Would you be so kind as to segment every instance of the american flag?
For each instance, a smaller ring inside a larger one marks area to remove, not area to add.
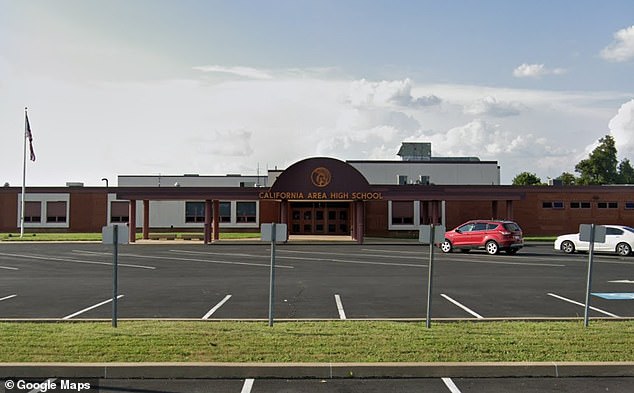
[[[35,162],[36,158],[32,143],[33,139],[32,135],[28,118],[28,114],[25,113],[25,137],[28,138],[29,142],[30,154],[30,160]]]

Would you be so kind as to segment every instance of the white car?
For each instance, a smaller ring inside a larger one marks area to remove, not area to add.
[[[601,243],[595,242],[594,249],[597,252],[606,252],[615,253],[622,256],[626,256],[630,255],[634,247],[634,228],[626,226],[614,225],[604,225],[606,228],[606,241]],[[554,244],[554,249],[562,251],[566,253],[573,253],[576,251],[589,251],[589,242],[579,240],[579,233],[558,236]]]

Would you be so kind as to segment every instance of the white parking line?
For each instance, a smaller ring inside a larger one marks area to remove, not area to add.
[[[107,300],[99,303],[74,313],[62,318],[64,320],[70,319],[81,314],[91,310],[97,308],[110,302],[112,302],[112,298]],[[125,295],[118,295],[117,298],[118,299],[124,296]]]
[[[232,297],[232,295],[226,295],[220,302],[206,313],[202,318],[204,320],[208,319],[213,313],[214,313]]]
[[[16,271],[20,269],[14,267],[0,266],[0,269],[11,270]]]
[[[50,261],[57,261],[73,263],[88,264],[101,265],[112,266],[112,262],[106,262],[88,261],[71,259],[51,257],[45,256],[32,255],[20,254],[15,254],[1,253],[0,255],[31,259]],[[140,268],[153,270],[157,268],[151,266],[135,265],[118,263],[118,266],[121,267]]]
[[[585,304],[564,297],[556,294],[550,293],[546,294],[550,296],[565,301],[585,308]],[[610,316],[614,318],[621,318],[621,317],[612,313],[590,306],[590,309],[606,315]]]
[[[442,380],[450,391],[452,393],[462,393],[452,380],[451,378],[442,378]]]
[[[471,263],[493,264],[508,265],[530,266],[541,267],[566,267],[566,265],[562,264],[535,263],[525,262],[513,262],[501,261],[481,260],[461,258],[459,259],[447,259],[442,262],[462,263],[460,262]]]
[[[325,262],[342,263],[349,264],[372,265],[386,266],[401,267],[406,267],[425,268],[428,266],[424,264],[409,264],[399,263],[377,262],[360,261],[350,260],[346,260],[330,258],[315,258],[296,256],[283,256],[279,255],[275,258],[280,259],[287,259],[303,261],[314,261]]]
[[[204,251],[182,250],[176,250],[172,249],[174,250],[169,250],[170,252],[179,253],[196,254],[200,255],[223,256],[243,257],[262,258],[270,258],[270,253],[266,255],[257,254],[237,253],[215,252]]]
[[[362,251],[377,252],[382,253],[386,253],[393,254],[391,253],[410,254],[414,254],[418,256],[422,255],[421,254],[421,251],[410,251],[394,250],[374,249],[363,248]]]
[[[470,314],[479,319],[483,319],[484,317],[467,307],[455,300],[445,294],[441,294],[441,296],[452,303],[465,311]]]
[[[348,253],[322,252],[312,251],[306,251],[290,250],[285,249],[281,250],[278,250],[278,252],[283,253],[307,254],[316,255],[322,254],[323,255],[332,255],[349,256],[351,255],[359,257],[378,257],[386,259],[408,259],[419,260],[423,259],[422,253],[419,253],[415,256],[407,256],[391,255],[387,256],[383,254],[370,254]]]
[[[133,254],[121,254],[119,255],[139,258],[143,258],[156,260],[156,259],[176,261],[193,262],[200,262],[214,264],[220,264],[237,265],[248,266],[265,267],[270,268],[270,263],[268,264],[240,262],[222,261],[205,259],[185,258],[181,258],[162,256],[145,255]],[[293,269],[293,266],[280,265],[276,264],[275,267],[280,268]],[[185,252],[192,253],[184,250],[178,252]]]
[[[252,389],[254,383],[254,379],[245,379],[241,392],[242,393],[250,393]]]
[[[14,294],[12,295],[11,295],[0,298],[0,302],[1,301],[7,300],[13,298],[17,296],[18,295]]]
[[[346,318],[346,315],[344,310],[340,295],[336,294],[334,295],[340,319],[343,320],[347,319]]]

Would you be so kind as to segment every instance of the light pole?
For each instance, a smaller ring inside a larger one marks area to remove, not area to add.
[[[100,179],[105,182],[106,190],[106,211],[105,224],[107,227],[108,223],[109,201],[109,183],[108,179],[104,177],[104,178]]]

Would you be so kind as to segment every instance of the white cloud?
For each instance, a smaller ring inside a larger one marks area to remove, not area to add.
[[[464,112],[468,114],[480,116],[485,115],[496,117],[501,117],[516,116],[520,114],[524,106],[516,102],[505,102],[499,101],[494,97],[488,96],[465,107]]]
[[[560,68],[556,68],[552,69],[548,68],[543,64],[530,64],[524,63],[514,69],[513,74],[515,77],[522,78],[539,78],[543,76],[550,75],[560,75],[564,74],[567,70]]]
[[[252,132],[244,130],[225,130],[223,131],[213,131],[208,134],[206,132],[204,137],[195,137],[191,140],[198,148],[201,153],[216,155],[227,157],[250,157],[253,153],[253,149],[251,145]]]
[[[632,161],[634,161],[634,99],[623,104],[619,109],[616,115],[610,120],[609,125],[610,133],[614,138],[619,155],[624,158],[628,158]]]
[[[512,153],[527,146],[528,140],[533,138],[531,135],[525,136],[503,130],[499,124],[491,123],[481,119],[476,119],[464,125],[452,128],[445,132],[439,132],[431,135],[433,145],[433,149],[438,155],[447,156],[474,156],[489,159],[505,153]]]
[[[442,100],[438,96],[432,95],[413,97],[411,92],[412,88],[412,83],[410,79],[390,81],[373,82],[363,79],[351,82],[348,98],[350,103],[354,106],[374,106],[385,107],[389,106],[418,107],[431,106],[440,104]]]
[[[265,71],[254,68],[237,66],[235,67],[227,67],[216,65],[211,65],[207,66],[197,66],[192,68],[195,70],[211,73],[216,73],[229,74],[241,77],[255,79],[272,79],[273,77],[271,74]]]
[[[614,41],[601,51],[600,56],[606,60],[614,62],[623,62],[634,58],[634,25],[618,31],[614,34]]]
[[[237,173],[254,174],[257,168],[285,167],[303,158],[319,155],[348,159],[394,159],[402,140],[432,141],[435,156],[477,156],[486,160],[498,160],[502,168],[502,181],[507,183],[519,172],[530,170],[543,178],[572,170],[585,146],[603,135],[598,134],[615,112],[611,101],[622,97],[614,93],[591,94],[494,88],[484,86],[419,84],[409,80],[378,81],[292,77],[264,80],[244,79],[207,83],[205,79],[83,84],[70,80],[55,82],[16,74],[12,77],[0,77],[9,98],[0,107],[0,129],[23,130],[23,103],[28,102],[38,161],[29,165],[29,183],[35,185],[59,185],[69,181],[82,181],[89,185],[99,185],[101,177],[109,177],[113,183],[117,174],[194,173],[208,174]],[[0,167],[7,168],[0,182],[21,183],[21,133],[3,133]],[[442,97],[442,105],[421,108],[415,99],[430,96]],[[624,130],[629,130],[626,115],[634,104],[628,104],[619,111]],[[507,116],[515,110],[521,111],[522,116]]]

